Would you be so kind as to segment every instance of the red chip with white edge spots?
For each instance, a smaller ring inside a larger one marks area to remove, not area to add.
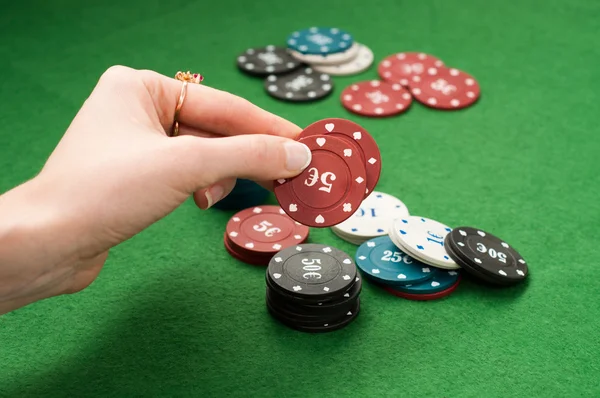
[[[410,90],[416,100],[429,107],[448,110],[465,108],[475,103],[480,96],[480,87],[476,80],[470,75],[465,72],[452,68],[430,68],[427,73],[419,76],[413,76],[410,82]]]
[[[429,54],[414,52],[403,52],[391,55],[383,59],[378,66],[378,75],[385,81],[393,83],[399,83],[405,86],[409,86],[410,80],[415,76],[424,75],[429,68],[440,68],[444,66],[443,61]]]
[[[302,138],[298,140],[308,146],[312,153],[312,159],[309,165],[302,173],[295,177],[277,180],[274,186],[274,193],[283,210],[294,220],[304,225],[314,227],[328,227],[339,224],[349,218],[361,205],[366,188],[366,173],[365,166],[355,144],[334,136],[316,135]]]
[[[264,205],[245,209],[235,214],[228,222],[226,228],[226,232],[232,247],[237,249],[249,251],[255,253],[267,253],[274,254],[287,247],[299,244],[305,241],[309,232],[309,228],[294,221],[278,206]]]
[[[365,81],[353,84],[344,89],[341,95],[341,101],[343,106],[348,110],[359,115],[377,117],[382,117],[396,115],[405,112],[410,106],[412,102],[412,96],[408,90],[398,83],[390,83],[374,80],[372,81]]]

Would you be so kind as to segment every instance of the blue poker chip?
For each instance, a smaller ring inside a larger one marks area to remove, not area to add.
[[[345,51],[351,47],[354,41],[351,35],[347,32],[337,28],[321,27],[313,27],[291,33],[286,41],[289,48],[303,54],[311,54],[324,55],[337,53]]]
[[[431,279],[415,284],[403,286],[398,285],[393,287],[396,290],[400,292],[412,294],[431,294],[440,292],[450,288],[460,281],[460,273],[455,270],[445,270],[432,267],[435,271]]]
[[[359,269],[369,277],[378,282],[389,285],[398,286],[420,283],[429,280],[436,272],[436,268],[422,263],[397,248],[388,236],[382,236],[370,240],[362,244],[358,249],[356,255],[356,263]]]

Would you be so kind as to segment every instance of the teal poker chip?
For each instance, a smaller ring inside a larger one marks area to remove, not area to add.
[[[414,294],[431,294],[440,292],[450,288],[459,283],[460,277],[460,273],[455,270],[445,270],[432,267],[435,271],[431,279],[415,284],[402,286],[398,285],[393,287],[394,290],[405,293]]]
[[[324,55],[337,53],[345,51],[351,47],[354,42],[353,37],[347,32],[337,28],[323,27],[312,27],[291,33],[288,37],[287,44],[289,48],[303,54],[309,54]]]
[[[399,249],[388,236],[382,236],[364,242],[358,249],[356,255],[356,264],[359,269],[371,279],[384,284],[397,286],[404,285],[413,285],[418,284],[432,278],[436,272],[436,268],[422,263]]]

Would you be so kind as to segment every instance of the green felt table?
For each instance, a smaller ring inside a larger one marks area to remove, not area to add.
[[[0,396],[15,397],[246,397],[600,397],[598,237],[600,172],[598,115],[600,4],[594,0],[497,2],[473,0],[397,1],[298,1],[266,0],[84,2],[64,0],[40,1],[0,2],[0,190],[6,191],[36,174],[105,69],[115,64],[155,70],[170,76],[180,69],[204,73],[205,84],[233,92],[302,126],[327,117],[342,117],[358,122],[376,137],[382,152],[383,172],[377,189],[402,198],[412,213],[436,219],[451,226],[472,225],[497,234],[517,248],[528,261],[531,273],[528,283],[513,288],[492,289],[467,280],[446,300],[413,302],[397,298],[368,283],[364,285],[361,314],[351,326],[334,333],[313,336],[287,329],[269,317],[264,306],[264,269],[230,259],[223,247],[223,231],[231,212],[197,210],[191,199],[165,219],[113,250],[99,278],[84,292],[43,301],[0,317]],[[348,114],[339,103],[339,92],[352,82],[377,78],[376,67],[358,76],[334,78],[336,92],[324,101],[299,105],[279,102],[265,94],[262,82],[239,73],[234,58],[247,47],[284,43],[289,31],[315,25],[343,27],[374,50],[376,61],[398,51],[426,51],[474,75],[482,86],[482,97],[474,107],[458,112],[434,111],[416,103],[402,117],[370,119]],[[312,229],[311,241],[331,244],[353,255],[357,247],[339,240],[329,229]]]

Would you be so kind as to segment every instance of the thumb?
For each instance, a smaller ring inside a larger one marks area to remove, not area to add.
[[[209,186],[219,181],[230,178],[243,178],[258,181],[266,181],[292,177],[301,173],[310,163],[312,159],[311,151],[306,145],[288,138],[270,135],[257,135],[253,134],[216,138],[204,138],[188,136],[183,136],[172,139],[178,147],[183,149],[177,155],[178,172],[183,173],[186,184],[192,192]],[[188,166],[182,171],[181,164]]]

